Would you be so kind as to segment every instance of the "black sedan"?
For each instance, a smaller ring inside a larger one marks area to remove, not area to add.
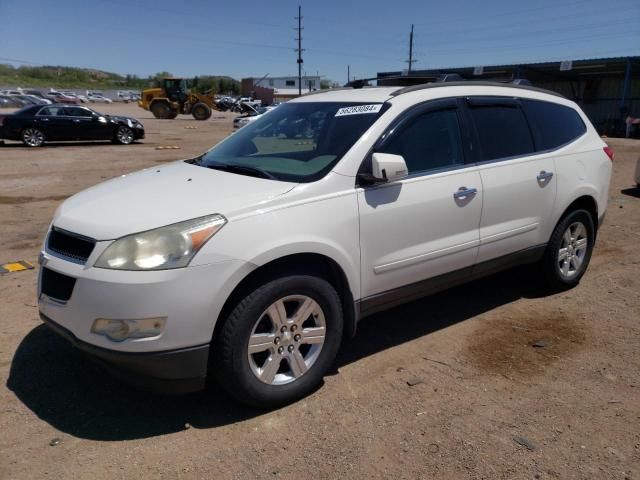
[[[143,125],[136,119],[128,117],[104,115],[86,107],[54,104],[43,106],[28,106],[8,115],[0,115],[0,138],[11,140],[20,140],[26,145],[32,147],[38,147],[49,141],[86,140],[109,140],[122,144],[129,144],[138,139],[144,138],[145,134]]]

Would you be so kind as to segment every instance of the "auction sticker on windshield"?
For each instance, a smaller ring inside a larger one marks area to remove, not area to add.
[[[346,107],[341,108],[336,112],[335,117],[345,116],[349,115],[362,114],[377,113],[382,109],[382,104],[372,104],[368,105],[361,105]]]

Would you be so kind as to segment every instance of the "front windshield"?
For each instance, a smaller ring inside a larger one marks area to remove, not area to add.
[[[382,103],[374,104],[323,102],[295,102],[281,105],[242,128],[199,158],[194,162],[205,167],[222,169],[249,175],[259,173],[266,178],[295,182],[312,182],[326,175],[340,159],[375,121],[382,112]]]

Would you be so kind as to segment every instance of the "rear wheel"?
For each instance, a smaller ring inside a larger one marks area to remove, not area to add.
[[[168,119],[174,119],[178,116],[178,112],[176,111],[171,111],[170,116],[169,114]]]
[[[593,219],[587,210],[575,210],[564,217],[558,224],[554,230],[541,263],[542,271],[547,285],[554,290],[563,290],[571,288],[577,285],[587,269],[593,250],[595,239],[595,231]]]
[[[212,114],[212,111],[210,107],[204,103],[198,102],[192,107],[191,112],[193,116],[196,120],[206,120],[210,118]]]
[[[150,109],[155,118],[161,119],[165,119],[176,118],[170,116],[174,113],[169,105],[165,102],[155,102],[151,105]]]
[[[343,322],[340,299],[334,288],[323,279],[304,275],[293,275],[271,281],[253,291],[237,303],[214,340],[214,364],[212,368],[221,386],[240,401],[254,407],[271,408],[292,402],[308,394],[321,383],[323,377],[331,366],[337,353],[342,336]]]
[[[43,145],[45,141],[45,134],[41,129],[33,127],[28,127],[23,130],[21,135],[21,139],[23,143],[27,146],[32,147],[38,147]]]
[[[115,135],[115,142],[125,145],[131,144],[134,140],[134,134],[131,128],[126,126],[122,125],[117,128]]]

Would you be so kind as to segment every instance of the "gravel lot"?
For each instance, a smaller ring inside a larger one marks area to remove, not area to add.
[[[0,479],[67,478],[255,478],[534,479],[640,479],[640,225],[640,190],[633,188],[633,169],[640,152],[640,141],[609,140],[616,152],[609,208],[590,267],[579,288],[548,297],[535,286],[526,267],[507,272],[374,316],[361,324],[357,337],[344,345],[335,370],[310,398],[271,413],[248,410],[214,390],[183,397],[162,397],[141,392],[118,382],[79,354],[39,322],[35,297],[36,270],[0,275]],[[0,263],[24,259],[36,264],[40,244],[56,206],[71,194],[113,176],[200,153],[231,132],[232,114],[215,113],[208,122],[197,122],[190,117],[160,121],[133,105],[96,106],[99,111],[136,116],[146,125],[147,139],[130,147],[107,144],[66,144],[30,150],[13,141],[0,146]],[[155,150],[166,145],[177,145],[181,149]],[[548,344],[540,349],[532,345],[541,339]]]

